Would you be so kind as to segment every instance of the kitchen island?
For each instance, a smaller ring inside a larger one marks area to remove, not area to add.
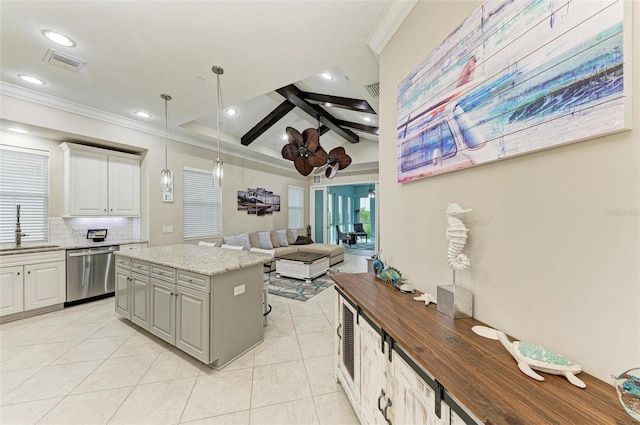
[[[116,285],[115,310],[124,317],[153,334],[203,362],[219,369],[263,341],[263,264],[271,261],[271,255],[196,245],[173,245],[167,246],[135,249],[116,253]]]

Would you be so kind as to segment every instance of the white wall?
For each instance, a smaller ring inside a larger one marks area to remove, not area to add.
[[[633,45],[633,130],[478,167],[403,184],[396,183],[397,160],[395,130],[397,84],[482,2],[476,1],[420,1],[381,54],[380,136],[380,213],[383,260],[389,260],[419,289],[435,295],[437,285],[451,283],[451,273],[446,260],[447,247],[445,210],[448,202],[457,201],[465,208],[474,208],[464,219],[470,233],[466,251],[472,262],[471,269],[456,274],[456,281],[474,292],[474,317],[521,339],[537,342],[562,353],[582,365],[586,371],[608,382],[610,375],[637,366],[640,358],[640,153],[638,132],[640,125],[640,42]],[[640,7],[634,7],[633,18],[636,33],[640,25]]]
[[[160,170],[164,168],[164,138],[118,125],[8,96],[1,95],[2,110],[1,114],[3,119],[51,129],[68,135],[59,140],[54,140],[6,132],[2,132],[2,143],[50,151],[50,216],[59,217],[64,214],[63,189],[63,154],[58,146],[62,140],[72,141],[80,139],[142,152],[141,175],[141,238],[149,240],[149,246],[183,243],[182,232],[182,171],[185,166],[207,170],[211,170],[213,161],[217,156],[216,151],[170,141],[169,145],[168,166],[174,173],[174,203],[163,203],[160,188]],[[267,230],[287,227],[288,186],[292,185],[305,188],[305,217],[308,217],[308,193],[309,179],[299,175],[293,167],[288,171],[229,156],[223,154],[222,158],[225,162],[225,176],[223,194],[223,235],[259,230]],[[237,190],[262,187],[281,196],[281,212],[259,217],[237,210]],[[161,229],[167,225],[173,225],[174,233],[163,234]]]

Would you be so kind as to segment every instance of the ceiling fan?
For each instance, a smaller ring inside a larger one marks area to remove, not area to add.
[[[324,172],[326,177],[332,179],[337,174],[338,170],[343,169],[350,165],[352,160],[343,147],[338,147],[331,150],[328,154],[322,147],[319,142],[319,134],[317,130],[313,128],[307,128],[301,133],[293,127],[287,127],[286,131],[288,143],[283,146],[282,153],[283,158],[293,161],[296,169],[301,175],[306,176],[313,171],[315,175]]]

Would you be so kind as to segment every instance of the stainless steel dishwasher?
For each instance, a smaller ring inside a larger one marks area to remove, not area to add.
[[[119,250],[119,246],[103,246],[101,247],[67,250],[66,271],[66,301],[65,305],[71,305],[83,302],[113,295],[115,290],[115,257],[114,252]]]

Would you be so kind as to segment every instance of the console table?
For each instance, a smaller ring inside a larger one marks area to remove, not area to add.
[[[535,381],[522,373],[514,360],[499,342],[480,337],[471,330],[473,326],[485,324],[472,318],[454,320],[437,312],[435,305],[412,300],[415,294],[405,294],[375,278],[373,273],[331,274],[337,293],[336,328],[337,365],[336,374],[362,423],[406,424],[411,423],[466,424],[635,424],[619,404],[614,387],[584,372],[578,375],[587,385],[586,389],[577,388],[561,376],[544,374],[545,382]]]

